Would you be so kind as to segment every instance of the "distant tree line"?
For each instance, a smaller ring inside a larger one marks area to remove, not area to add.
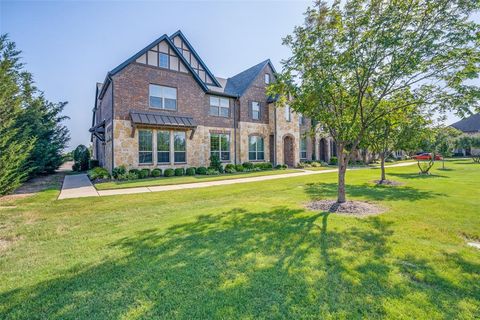
[[[25,70],[20,57],[21,51],[17,50],[14,42],[9,40],[8,35],[0,35],[0,195],[9,193],[16,189],[22,182],[36,175],[54,172],[63,162],[62,153],[70,138],[68,130],[62,123],[67,117],[61,114],[67,102],[52,103],[45,98],[44,94],[35,87],[32,74]]]

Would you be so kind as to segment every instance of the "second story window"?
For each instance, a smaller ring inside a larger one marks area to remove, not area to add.
[[[266,73],[265,76],[265,84],[270,84],[270,74]]]
[[[305,125],[305,119],[303,115],[301,113],[299,116],[299,125]]]
[[[286,105],[284,109],[285,113],[285,120],[288,122],[292,121],[291,120],[291,110],[289,105]]]
[[[168,87],[150,84],[149,87],[149,106],[152,108],[172,110],[177,110],[177,89],[175,88]]]
[[[210,115],[226,117],[229,117],[229,99],[215,96],[211,96],[210,99]]]
[[[253,101],[251,106],[252,110],[251,111],[252,115],[252,119],[257,120],[261,119],[260,118],[260,103],[255,101]]]

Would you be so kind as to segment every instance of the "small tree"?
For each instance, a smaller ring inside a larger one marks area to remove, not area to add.
[[[89,169],[90,152],[89,152],[88,148],[84,145],[80,145],[74,150],[73,154],[74,164],[73,170],[76,171],[85,171]]]
[[[458,138],[455,143],[456,147],[459,149],[470,149],[471,151],[472,160],[477,163],[480,163],[480,138],[480,134],[476,135],[463,135],[459,137]],[[471,149],[479,149],[479,150],[475,151]]]
[[[456,138],[462,133],[455,128],[449,127],[443,127],[438,129],[435,140],[435,151],[439,153],[442,157],[442,169],[445,169],[445,157],[451,157],[456,144]]]
[[[458,0],[416,1],[336,0],[330,7],[323,1],[315,1],[315,7],[307,9],[304,25],[296,27],[292,35],[286,37],[283,42],[292,49],[292,56],[283,62],[283,71],[269,90],[269,95],[279,96],[278,105],[288,104],[295,110],[321,124],[336,142],[339,168],[337,202],[342,203],[346,201],[345,188],[345,176],[348,163],[355,154],[360,144],[379,121],[396,111],[414,105],[428,105],[444,110],[449,109],[464,110],[470,107],[479,107],[479,89],[465,80],[477,78],[480,51],[478,44],[479,25],[469,18],[480,7],[480,2]],[[387,103],[390,101],[405,101],[399,104]]]

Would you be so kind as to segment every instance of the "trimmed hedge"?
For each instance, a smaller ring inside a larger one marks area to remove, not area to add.
[[[238,172],[244,172],[245,170],[245,169],[242,164],[239,164],[235,165],[235,170]]]
[[[89,169],[93,169],[100,166],[99,163],[99,161],[94,159],[90,159],[89,162]]]
[[[138,175],[139,175],[140,180],[141,179],[146,178],[150,176],[150,169],[146,168],[144,168],[140,170]]]
[[[170,168],[169,169],[165,169],[164,174],[165,177],[171,177],[175,175],[175,170]]]
[[[207,173],[207,168],[205,167],[200,167],[196,168],[196,174],[201,175],[206,175]]]
[[[234,173],[236,172],[235,165],[233,164],[227,164],[224,169],[225,172],[228,173]]]
[[[185,173],[186,173],[187,176],[194,176],[196,174],[196,170],[195,167],[190,167],[188,168],[187,168]]]
[[[273,167],[272,163],[268,162],[259,162],[261,163],[256,163],[254,164],[254,168],[257,168],[261,170],[268,170],[273,169]]]
[[[110,178],[110,175],[108,171],[104,168],[98,167],[96,167],[88,171],[88,175],[91,180],[102,179],[106,179]]]
[[[245,162],[241,165],[243,165],[244,169],[248,171],[249,170],[253,170],[254,168],[254,164],[250,162]]]
[[[174,171],[175,176],[184,176],[185,174],[185,169],[183,168],[176,168]]]
[[[112,170],[112,174],[113,178],[118,179],[119,179],[120,176],[125,176],[127,172],[126,167],[122,165],[123,166],[116,167]]]
[[[156,168],[151,171],[151,176],[154,177],[160,177],[162,174],[162,170],[160,168]]]

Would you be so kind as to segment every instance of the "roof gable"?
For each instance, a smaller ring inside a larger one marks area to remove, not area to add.
[[[477,113],[461,120],[451,125],[451,127],[453,127],[461,131],[466,132],[480,132],[480,113]]]
[[[119,72],[129,65],[130,63],[134,62],[146,53],[153,47],[157,46],[160,42],[165,41],[175,54],[190,72],[196,81],[201,87],[205,92],[209,90],[205,83],[201,80],[199,76],[192,68],[189,61],[187,62],[185,58],[179,51],[170,38],[165,34],[160,37],[145,47],[116,67],[109,72],[108,72],[101,91],[99,97],[102,98],[111,80],[111,77]]]
[[[269,59],[268,59],[248,69],[243,71],[236,75],[232,77],[227,79],[227,83],[225,87],[225,92],[226,92],[240,96],[244,94],[245,92],[251,85],[257,77],[268,64],[274,73],[276,73],[275,69]]]
[[[203,61],[180,29],[170,36],[170,38],[179,51],[189,63],[192,68],[199,76],[202,81],[206,84],[212,86],[221,87],[220,83],[218,82],[216,78]]]

